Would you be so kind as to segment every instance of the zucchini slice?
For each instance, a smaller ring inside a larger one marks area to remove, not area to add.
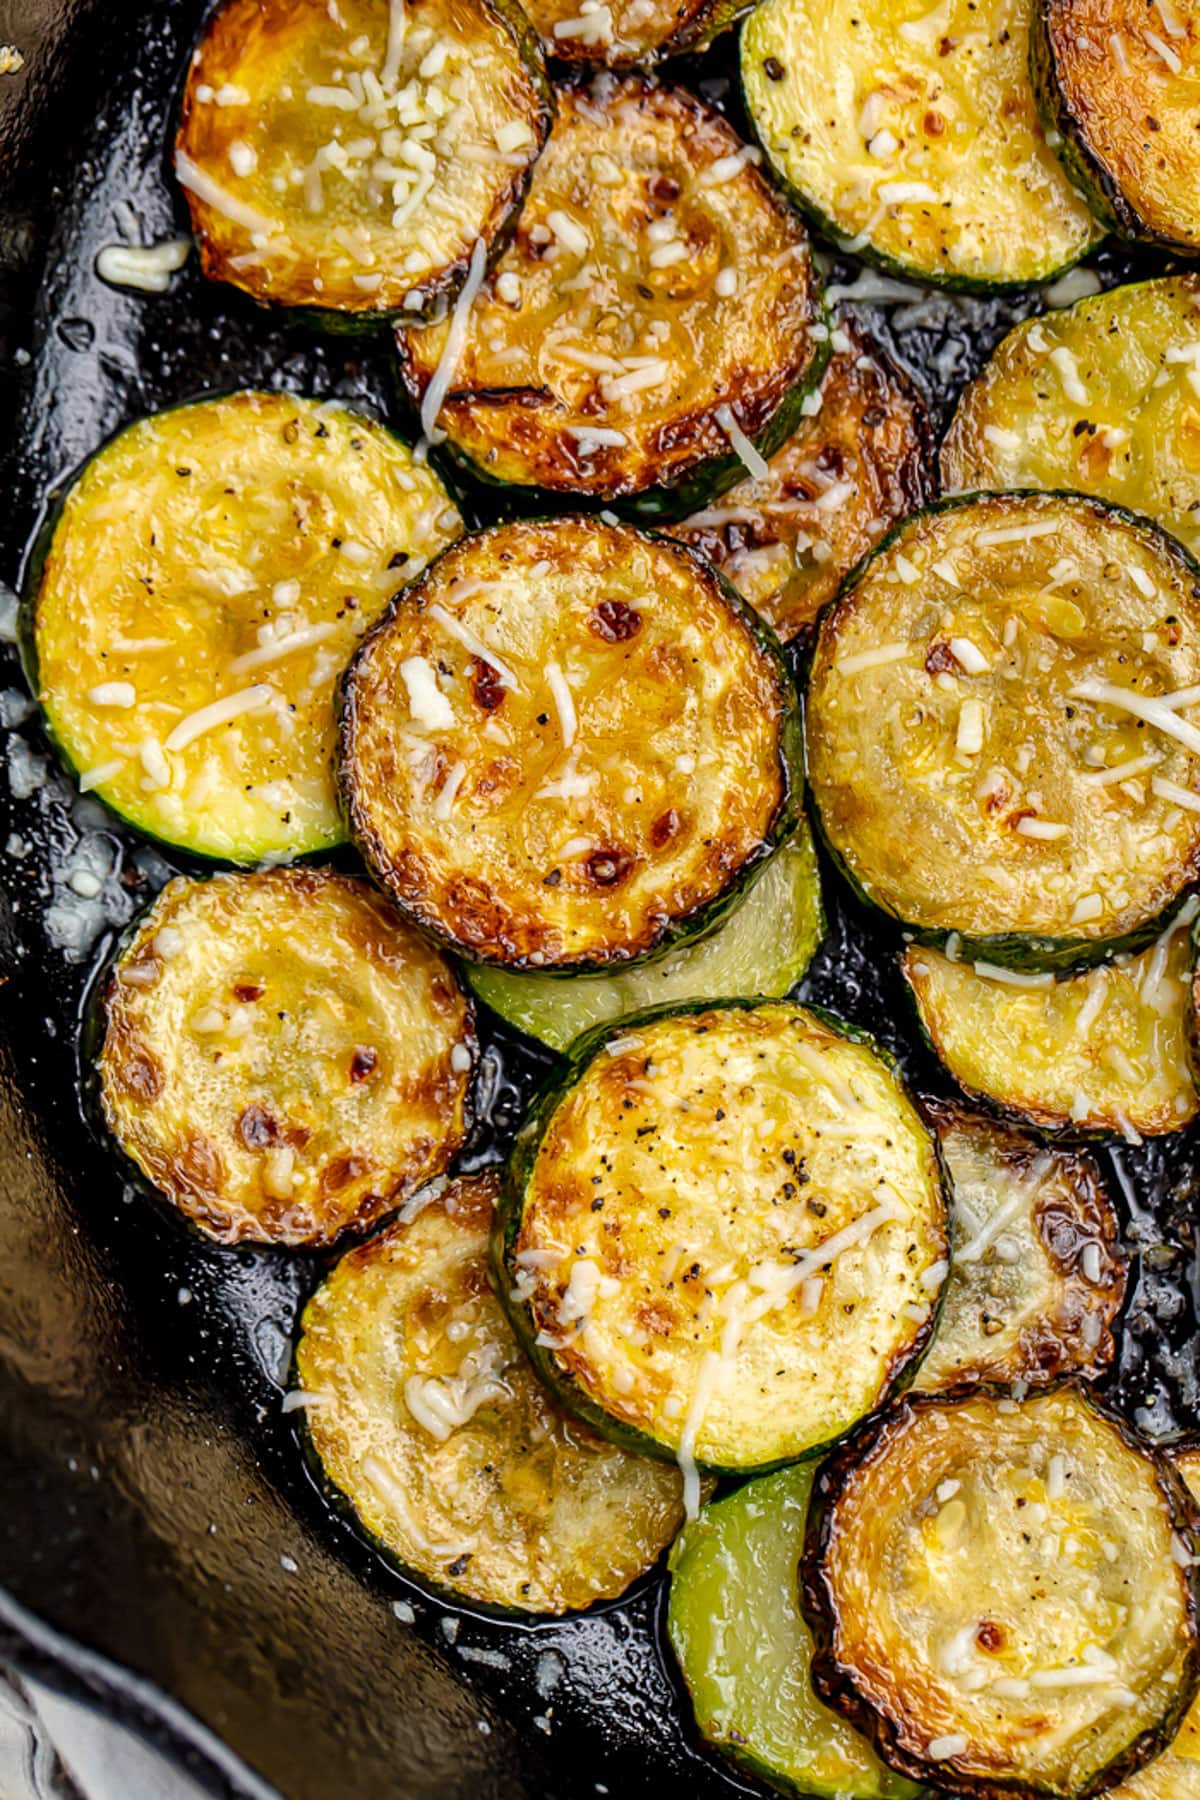
[[[615,1447],[561,1414],[523,1357],[489,1283],[487,1244],[497,1177],[490,1171],[445,1185],[411,1216],[344,1255],[305,1308],[295,1360],[308,1438],[324,1472],[386,1554],[440,1589],[490,1607],[556,1615],[619,1595],[656,1560],[678,1530],[683,1514],[679,1472]]]
[[[818,1645],[812,1668],[817,1693],[873,1738],[884,1760],[913,1779],[994,1800],[1013,1794],[1081,1800],[1133,1772],[1169,1742],[1200,1681],[1196,1579],[1187,1550],[1196,1514],[1187,1489],[1169,1465],[1078,1386],[1067,1385],[1015,1401],[994,1388],[909,1398],[867,1425],[822,1469],[812,1492],[802,1598]]]
[[[465,539],[436,561],[366,641],[345,682],[341,778],[351,828],[371,869],[415,920],[468,957],[520,967],[605,968],[700,934],[737,902],[749,876],[796,827],[799,803],[799,702],[775,640],[716,573],[684,546],[593,517],[506,524]]]
[[[340,406],[277,394],[239,392],[149,416],[123,431],[93,457],[73,483],[30,559],[22,621],[27,674],[63,758],[86,788],[139,831],[198,855],[243,863],[296,856],[337,844],[344,836],[329,768],[335,735],[334,685],[358,638],[401,584],[461,532],[461,519],[437,477],[383,427]]]
[[[901,961],[926,1037],[961,1087],[1046,1130],[1119,1133],[1130,1140],[1179,1130],[1196,1118],[1200,1105],[1188,1058],[1188,992],[1191,952],[1183,925],[1169,928],[1151,949],[1072,978],[1026,977],[1018,986],[1001,971],[949,959],[933,949],[909,947]]]
[[[672,535],[692,544],[722,570],[786,642],[812,626],[844,577],[893,525],[927,499],[931,440],[925,404],[907,376],[859,330],[841,327],[833,335],[839,347],[827,367],[819,392],[819,410],[809,413],[771,461],[765,479],[747,478],[707,507],[672,528]]]
[[[423,0],[420,8],[390,0],[225,0],[209,19],[191,62],[176,141],[175,172],[185,191],[205,275],[232,283],[259,301],[316,310],[352,326],[395,315],[426,313],[464,287],[477,242],[493,255],[510,230],[549,128],[554,108],[537,39],[519,7],[506,0]]]
[[[788,1794],[844,1800],[914,1800],[919,1790],[881,1764],[865,1740],[814,1697],[809,1677],[813,1640],[799,1608],[797,1577],[815,1468],[812,1463],[795,1465],[745,1484],[732,1494],[706,1506],[685,1529],[672,1548],[667,1633],[691,1699],[701,1737],[734,1761]]]
[[[924,1110],[936,1132],[948,1178],[950,1205],[951,1273],[937,1328],[914,1385],[924,1391],[944,1391],[967,1381],[1039,1385],[1067,1372],[1095,1378],[1110,1364],[1115,1352],[1112,1330],[1124,1298],[1127,1270],[1118,1248],[1119,1220],[1090,1154],[1041,1144],[1032,1134],[943,1102],[927,1102]]]
[[[941,477],[945,489],[1074,488],[1151,516],[1195,554],[1200,550],[1200,399],[1190,378],[1200,331],[1200,276],[1181,275],[1124,286],[1084,298],[1066,309],[1022,322],[1004,338],[979,376],[963,393],[941,450]]]
[[[1200,24],[1192,7],[1158,0],[1038,0],[1033,65],[1046,124],[1061,137],[1060,153],[1071,175],[1086,192],[1097,213],[1125,235],[1192,252],[1200,248],[1200,207],[1196,200],[1200,161],[1195,124],[1197,78],[1200,74]]]
[[[655,487],[671,493],[645,497],[642,510],[685,512],[739,476],[789,434],[827,353],[807,238],[801,223],[755,167],[755,157],[720,114],[686,92],[637,75],[559,89],[556,121],[513,240],[471,306],[461,346],[451,340],[452,322],[398,331],[401,376],[413,400],[430,410],[429,389],[437,376],[450,383],[435,417],[453,452],[487,481],[612,499]]]
[[[826,1017],[794,1005],[725,1002],[635,1015],[616,1030],[585,1036],[524,1123],[508,1172],[495,1241],[496,1266],[517,1332],[565,1404],[618,1441],[678,1459],[687,1477],[690,1512],[698,1493],[695,1469],[748,1474],[815,1453],[886,1398],[928,1341],[946,1268],[945,1211],[935,1147],[892,1068],[875,1049]]]
[[[581,0],[531,0],[525,9],[542,40],[546,53],[570,65],[601,64],[610,68],[644,67],[665,57],[703,48],[749,9],[752,0],[607,0],[581,4]]]
[[[808,691],[808,766],[823,831],[851,879],[868,899],[935,945],[960,936],[965,957],[1020,969],[1074,969],[1149,942],[1200,867],[1200,733],[1179,711],[1200,679],[1200,587],[1192,558],[1150,522],[1077,494],[1012,493],[947,500],[899,526],[857,574],[823,622]]]
[[[825,931],[817,861],[810,831],[805,824],[753,880],[743,900],[714,931],[674,952],[616,975],[561,977],[466,964],[464,974],[473,993],[509,1023],[555,1049],[563,1051],[585,1030],[656,1004],[757,996],[782,998],[800,981]]]
[[[1200,1800],[1200,1702],[1194,1702],[1168,1750],[1127,1782],[1112,1790],[1110,1800]],[[1200,1452],[1193,1450],[1167,1452],[1194,1499],[1200,1500]]]
[[[345,1230],[368,1228],[445,1168],[465,1136],[467,1092],[475,1045],[471,1007],[446,960],[410,929],[366,882],[329,871],[278,870],[171,881],[133,930],[110,975],[104,999],[98,1074],[103,1118],[125,1156],[186,1219],[217,1241],[325,1245]]]
[[[742,29],[741,82],[751,121],[768,156],[796,200],[818,226],[882,266],[931,282],[967,290],[1043,281],[1070,266],[1100,240],[1102,230],[1053,154],[1039,121],[1027,67],[1033,0],[896,0],[764,0]]]

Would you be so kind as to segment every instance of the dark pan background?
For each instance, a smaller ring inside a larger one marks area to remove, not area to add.
[[[297,1310],[321,1270],[312,1257],[203,1247],[130,1189],[83,1121],[75,1049],[79,1005],[114,932],[170,872],[54,774],[22,800],[7,791],[46,750],[33,717],[20,725],[0,790],[0,847],[16,831],[23,854],[0,859],[6,898],[0,905],[0,1654],[108,1707],[187,1761],[218,1794],[266,1794],[250,1768],[289,1800],[634,1795],[710,1797],[745,1789],[698,1750],[661,1644],[662,1577],[646,1580],[628,1601],[562,1624],[505,1625],[431,1601],[388,1568],[317,1495],[280,1404]],[[173,97],[201,11],[196,0],[0,0],[0,37],[26,52],[26,69],[0,81],[0,578],[13,585],[46,496],[104,438],[135,416],[209,388],[277,384],[395,416],[385,340],[320,339],[202,281],[192,263],[161,299],[106,289],[92,263],[131,203],[150,243],[183,223],[163,171]],[[1104,1157],[1124,1213],[1133,1266],[1117,1394],[1148,1430],[1171,1436],[1200,1426],[1193,1134],[1162,1147]],[[803,991],[881,1034],[924,1086],[944,1085],[920,1050],[893,965],[896,941],[867,922],[829,881],[832,931]],[[940,427],[956,392],[1013,318],[1042,302],[1032,293],[1017,304],[919,297],[895,307],[856,309],[921,381]],[[76,961],[48,940],[43,920],[82,834],[111,861],[101,929]],[[479,1098],[483,1120],[466,1165],[493,1156],[547,1061],[488,1031]],[[731,39],[686,75],[724,104]],[[0,644],[0,688],[20,687],[13,651]],[[1133,266],[1109,252],[1099,260],[1109,281]]]

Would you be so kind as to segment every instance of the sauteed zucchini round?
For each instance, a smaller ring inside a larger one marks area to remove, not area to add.
[[[790,432],[827,353],[807,238],[802,225],[754,166],[756,157],[720,115],[684,91],[638,77],[603,77],[593,86],[572,85],[558,91],[558,115],[512,243],[470,307],[462,343],[450,358],[452,321],[398,333],[401,374],[411,396],[447,435],[450,449],[488,481],[613,499],[656,488],[639,503],[644,513],[681,515],[746,472],[743,458],[770,453]],[[441,397],[434,378],[449,370],[449,386]]]
[[[1200,678],[1200,576],[1190,556],[1148,521],[1079,495],[1014,493],[946,501],[896,528],[824,619],[811,675],[807,713],[809,773],[824,833],[846,871],[865,896],[931,944],[960,941],[964,957],[1023,969],[1073,969],[1149,942],[1200,867],[1200,733],[1180,712]]]
[[[170,882],[135,929],[112,970],[103,999],[98,1075],[103,1116],[118,1145],[155,1188],[206,1235],[225,1243],[327,1244],[347,1229],[374,1224],[445,1167],[466,1134],[466,1094],[475,1048],[471,1009],[446,961],[415,934],[365,882],[326,870],[279,870]]]
[[[572,64],[602,64],[613,69],[652,64],[661,57],[703,47],[748,9],[749,0],[533,0],[525,7],[549,55]]]
[[[459,516],[436,475],[383,427],[341,406],[280,394],[239,392],[149,416],[123,431],[92,458],[69,489],[30,561],[22,623],[27,671],[52,736],[81,783],[137,829],[195,854],[244,863],[308,853],[337,843],[344,837],[329,769],[335,731],[334,684],[359,637],[401,585],[462,531]]]
[[[695,1467],[742,1474],[813,1454],[888,1396],[928,1340],[947,1267],[944,1203],[934,1146],[893,1070],[878,1052],[826,1017],[791,1004],[725,1004],[646,1013],[585,1037],[525,1122],[510,1165],[494,1243],[497,1271],[518,1335],[566,1403],[616,1440],[680,1459],[695,1499]]]
[[[1200,548],[1200,401],[1195,382],[1200,342],[1200,276],[1182,275],[1120,287],[1082,299],[1071,307],[1021,322],[1002,341],[979,377],[963,392],[941,450],[941,479],[946,489],[1074,488],[1151,516],[1194,553]]]
[[[754,615],[703,561],[681,545],[597,518],[507,524],[466,539],[433,565],[364,644],[345,682],[340,774],[351,828],[372,870],[413,918],[469,957],[520,967],[610,967],[698,934],[736,902],[751,872],[792,832],[798,817],[798,701],[777,645]]]
[[[1169,1742],[1200,1681],[1196,1580],[1189,1553],[1196,1509],[1179,1475],[1077,1387],[1067,1386],[1016,1401],[988,1388],[908,1398],[861,1429],[818,1474],[809,1519],[802,1598],[818,1644],[812,1672],[818,1694],[872,1735],[886,1762],[917,1780],[994,1800],[1013,1794],[1080,1800],[1134,1770]]]
[[[1045,1146],[1030,1134],[950,1104],[927,1102],[923,1110],[936,1131],[948,1180],[952,1268],[937,1328],[913,1385],[925,1391],[942,1391],[967,1381],[1038,1385],[1067,1372],[1096,1377],[1112,1360],[1115,1348],[1112,1332],[1125,1294],[1125,1265],[1118,1249],[1120,1223],[1093,1158],[1084,1152]]]
[[[488,1281],[487,1238],[497,1183],[491,1171],[452,1182],[416,1208],[416,1214],[345,1254],[305,1309],[295,1361],[307,1435],[325,1474],[384,1551],[419,1576],[472,1603],[556,1615],[619,1594],[660,1556],[683,1520],[679,1471],[614,1447],[559,1411],[522,1355]]]
[[[1121,1134],[1128,1139],[1180,1130],[1194,1119],[1200,1106],[1188,1058],[1188,987],[1193,955],[1184,926],[1196,909],[1190,901],[1178,927],[1169,927],[1151,949],[1072,978],[1028,977],[1016,982],[1002,970],[952,960],[928,947],[908,949],[902,963],[926,1037],[961,1087],[1044,1129]]]
[[[1148,6],[1140,0],[1038,0],[1033,66],[1048,126],[1059,135],[1064,162],[1098,212],[1124,234],[1195,252],[1200,246],[1200,151],[1195,128],[1195,88],[1200,66],[1200,26],[1192,6],[1164,0]]]
[[[810,831],[806,824],[754,877],[739,905],[711,932],[674,952],[613,975],[563,977],[467,964],[463,971],[473,993],[511,1024],[559,1050],[565,1050],[584,1030],[653,1005],[697,999],[784,996],[801,978],[825,930],[818,869]]]
[[[520,8],[504,0],[423,0],[419,7],[385,0],[226,0],[210,17],[190,66],[176,142],[175,173],[184,188],[206,275],[231,282],[259,300],[327,312],[329,324],[369,323],[386,315],[425,313],[464,286],[476,245],[493,254],[511,226],[552,120],[552,100],[536,38]]]
[[[910,380],[858,330],[838,327],[834,334],[835,350],[818,391],[819,409],[807,413],[786,443],[773,455],[763,479],[748,478],[672,528],[672,535],[691,543],[728,576],[786,642],[809,628],[848,572],[893,523],[915,509],[926,498],[930,455],[929,421],[923,401]]]
[[[933,6],[888,0],[764,0],[741,31],[741,78],[749,113],[764,148],[799,204],[821,227],[865,256],[923,280],[968,289],[1043,281],[1078,260],[1103,234],[1045,140],[1027,70],[1029,36],[1036,0],[945,0]]]

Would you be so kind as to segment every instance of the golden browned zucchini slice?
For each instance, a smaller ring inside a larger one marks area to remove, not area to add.
[[[751,0],[533,0],[525,7],[549,55],[572,64],[602,64],[612,69],[653,63],[661,57],[701,48],[748,10]]]
[[[806,234],[800,222],[754,166],[756,157],[719,114],[681,89],[656,85],[646,77],[603,78],[599,85],[561,88],[555,126],[539,164],[514,239],[472,305],[461,344],[451,342],[452,321],[399,332],[400,372],[429,429],[435,420],[456,453],[489,481],[614,498],[662,487],[678,515],[757,462],[751,441],[769,454],[794,426],[807,388],[818,376],[827,345],[814,332],[819,308]],[[664,508],[668,498],[647,496],[645,507]]]
[[[1168,1750],[1136,1775],[1110,1791],[1112,1800],[1200,1800],[1200,1702],[1194,1702]],[[1200,1500],[1200,1451],[1192,1450],[1168,1451],[1170,1458],[1194,1499]]]
[[[149,416],[122,432],[91,459],[69,490],[31,559],[22,622],[27,672],[54,740],[82,784],[138,830],[199,855],[246,863],[312,852],[343,839],[330,769],[336,682],[359,637],[401,585],[461,531],[461,522],[437,476],[383,427],[344,408],[281,394],[240,392]]]
[[[1188,0],[1038,0],[1033,66],[1046,119],[1061,138],[1061,154],[1071,175],[1088,194],[1097,212],[1124,233],[1193,252],[1200,248],[1200,147],[1196,133],[1196,90],[1200,67],[1200,16]]]
[[[726,575],[786,642],[811,626],[844,577],[892,524],[918,507],[927,496],[931,450],[927,409],[912,383],[887,356],[856,329],[838,328],[834,333],[835,351],[819,387],[819,409],[809,412],[770,463],[765,479],[749,478],[673,528],[671,534],[695,546]]]
[[[894,530],[823,621],[811,676],[807,716],[809,773],[825,835],[849,876],[868,899],[933,944],[959,939],[968,958],[1024,969],[1073,969],[1149,942],[1200,866],[1200,732],[1183,714],[1200,689],[1200,595],[1196,567],[1181,547],[1147,521],[1076,494],[1009,494],[944,501]]]
[[[749,876],[795,827],[798,804],[798,701],[777,645],[753,614],[693,551],[600,519],[576,517],[501,526],[466,539],[433,565],[364,644],[345,683],[341,776],[351,828],[371,868],[413,918],[470,957],[519,967],[605,968],[700,934],[736,902]]]
[[[1195,907],[1189,902],[1178,928],[1169,928],[1151,949],[1072,978],[1026,977],[1016,982],[1002,970],[952,960],[927,947],[909,947],[902,960],[924,1033],[961,1087],[1047,1130],[1119,1133],[1130,1140],[1177,1130],[1190,1123],[1200,1107],[1188,1057],[1188,988],[1192,955],[1184,925]]]
[[[1101,1373],[1115,1355],[1112,1329],[1125,1294],[1125,1266],[1118,1249],[1119,1221],[1093,1158],[1082,1152],[1043,1145],[1029,1133],[942,1102],[927,1102],[924,1109],[935,1129],[949,1178],[951,1271],[934,1338],[917,1374],[916,1387],[939,1392],[967,1381],[1038,1385],[1070,1371],[1091,1378]]]
[[[191,63],[176,142],[175,171],[185,191],[206,275],[231,282],[259,300],[329,312],[350,325],[401,312],[422,313],[462,288],[473,260],[496,249],[510,227],[551,122],[552,102],[536,37],[519,7],[502,0],[337,0],[226,0],[209,19]]]
[[[102,1003],[98,1073],[103,1117],[118,1144],[146,1178],[192,1223],[218,1241],[325,1245],[346,1229],[369,1227],[444,1169],[465,1135],[465,1101],[475,1045],[471,1009],[446,961],[407,926],[365,882],[329,871],[279,870],[170,882],[135,929],[113,968]]]
[[[967,289],[1042,281],[1075,262],[1103,233],[1049,147],[1039,120],[1027,66],[1034,0],[868,0],[766,0],[749,19],[741,38],[741,82],[754,129],[797,202],[821,227],[884,266],[933,282]]]
[[[822,1469],[813,1491],[803,1572],[805,1608],[818,1643],[812,1674],[817,1692],[871,1736],[888,1764],[918,1780],[962,1794],[1079,1800],[1134,1771],[1169,1742],[1200,1681],[1196,1581],[1190,1554],[1195,1505],[1173,1468],[1077,1386],[1067,1385],[1016,1402],[994,1388],[908,1398],[864,1426]]]
[[[1068,488],[1088,492],[1152,517],[1195,554],[1200,548],[1200,396],[1192,379],[1200,352],[1200,276],[1182,275],[1132,284],[1087,297],[1068,308],[1020,323],[1003,339],[979,377],[964,390],[940,453],[944,489]]]
[[[817,1452],[887,1397],[927,1341],[947,1269],[944,1203],[934,1145],[891,1066],[875,1049],[826,1016],[786,1003],[724,1004],[645,1013],[582,1039],[525,1123],[508,1174],[495,1242],[499,1279],[519,1336],[565,1403],[618,1441],[680,1459],[694,1511],[697,1465],[727,1473],[750,1473]]]
[[[561,1413],[521,1353],[489,1283],[487,1244],[496,1180],[491,1172],[453,1182],[415,1213],[344,1256],[307,1305],[295,1361],[308,1437],[327,1476],[383,1550],[421,1577],[472,1602],[553,1615],[618,1595],[661,1554],[683,1520],[679,1471],[621,1450]]]

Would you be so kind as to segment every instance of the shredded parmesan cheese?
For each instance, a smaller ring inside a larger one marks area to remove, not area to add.
[[[169,752],[180,752],[201,736],[269,703],[275,696],[275,690],[266,684],[256,684],[214,701],[196,710],[179,721],[165,740],[164,749]]]
[[[477,237],[473,246],[466,280],[455,301],[444,347],[421,403],[420,417],[423,434],[430,443],[441,442],[444,436],[437,428],[436,421],[453,380],[466,342],[471,307],[483,281],[486,265],[486,246],[483,237]]]

